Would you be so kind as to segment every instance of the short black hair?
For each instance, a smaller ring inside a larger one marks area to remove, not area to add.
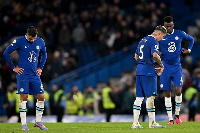
[[[158,25],[160,26],[156,26],[155,29],[156,30],[162,31],[161,32],[166,34],[167,32],[166,28],[164,26]]]
[[[173,17],[171,16],[167,16],[164,18],[164,22],[169,23],[173,22]]]
[[[29,28],[27,30],[28,35],[29,35],[33,37],[34,37],[38,34],[37,29],[33,26],[29,26]]]

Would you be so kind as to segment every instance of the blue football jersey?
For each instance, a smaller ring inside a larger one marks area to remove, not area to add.
[[[45,63],[47,56],[45,44],[44,40],[42,38],[38,37],[36,39],[33,43],[29,42],[26,38],[26,36],[22,36],[13,41],[12,44],[9,45],[5,51],[4,54],[6,60],[11,69],[14,69],[15,66],[13,64],[9,54],[13,52],[14,50],[18,50],[17,51],[19,57],[18,64],[17,66],[22,68],[24,69],[23,74],[28,75],[36,75],[36,71],[38,67],[42,69]],[[42,54],[39,66],[38,65],[38,59],[40,52],[41,50],[41,54]]]
[[[153,55],[152,55],[154,52],[159,53],[158,48],[159,50],[159,44],[157,40],[151,35],[150,35],[146,37],[145,37],[140,41],[136,50],[136,51],[135,55],[136,54],[139,56],[138,61],[138,63],[136,71],[136,75],[142,75],[151,76],[155,76],[156,74],[155,67],[154,69],[155,62],[153,58]]]
[[[162,60],[163,62],[168,64],[171,65],[180,65],[180,55],[182,50],[181,45],[181,41],[184,39],[189,41],[189,45],[188,49],[190,49],[191,50],[193,46],[194,42],[194,38],[182,31],[178,30],[175,30],[175,28],[171,34],[167,34],[161,42],[160,40],[160,47],[162,55]]]

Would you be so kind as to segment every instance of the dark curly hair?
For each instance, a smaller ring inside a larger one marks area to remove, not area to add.
[[[27,30],[28,35],[33,36],[31,37],[35,37],[38,33],[37,30],[34,26],[30,26]]]
[[[173,17],[171,16],[167,16],[164,18],[164,22],[168,23],[173,22]]]

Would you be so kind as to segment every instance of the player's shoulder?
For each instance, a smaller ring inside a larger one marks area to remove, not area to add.
[[[44,42],[44,41],[41,37],[37,37],[37,40],[40,41]]]
[[[173,31],[177,34],[182,34],[186,35],[186,33],[184,31],[180,30],[173,29],[175,30]]]
[[[142,41],[148,42],[147,41],[155,40],[155,38],[151,35],[149,35],[147,36],[143,38],[142,37]]]
[[[40,43],[45,44],[45,42],[41,37],[37,37],[37,41]]]
[[[25,38],[26,37],[23,36],[19,37],[13,40],[12,44],[19,44],[23,42]]]

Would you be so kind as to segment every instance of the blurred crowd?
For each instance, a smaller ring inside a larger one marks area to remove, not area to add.
[[[110,121],[111,114],[133,114],[133,103],[136,97],[136,91],[135,84],[136,74],[135,70],[131,72],[124,72],[122,76],[117,83],[111,82],[106,83],[104,87],[96,89],[91,86],[87,86],[82,93],[76,85],[71,86],[71,91],[66,94],[64,90],[64,86],[52,85],[50,93],[46,91],[46,86],[44,83],[45,95],[45,110],[44,115],[57,115],[57,122],[62,122],[63,115],[95,115],[106,114],[106,121]],[[192,114],[188,116],[194,116],[187,120],[195,120],[195,113],[200,112],[199,105],[199,96],[200,92],[199,88],[200,80],[200,69],[195,69],[194,75],[192,77],[186,69],[183,69],[183,84],[183,103],[181,106],[181,114],[189,113],[189,110],[192,110]],[[8,118],[14,115],[19,115],[19,96],[16,92],[16,83],[12,82],[8,87],[7,94],[3,106],[7,110],[7,114]],[[166,113],[164,101],[164,92],[160,90],[158,86],[158,95],[155,100],[156,114],[162,114]],[[28,95],[27,110],[28,115],[35,115],[35,107],[36,99],[33,95]],[[146,110],[146,101],[144,100],[142,105],[142,109],[141,113],[143,117],[143,122],[147,113]],[[172,99],[173,110],[174,112],[175,102],[173,92],[172,94]]]
[[[38,36],[43,38],[46,44],[48,56],[46,64],[41,78],[43,82],[48,83],[50,80],[79,67],[81,58],[79,53],[81,49],[87,49],[91,45],[95,45],[94,49],[96,52],[96,57],[94,60],[113,53],[129,45],[143,37],[151,33],[153,28],[157,25],[162,23],[164,17],[171,14],[169,9],[164,1],[160,3],[150,2],[150,3],[145,0],[136,1],[120,0],[87,0],[85,1],[73,0],[10,0],[6,1],[0,0],[0,39],[8,35],[14,29],[18,26],[24,24],[30,25],[32,24],[36,25],[39,33]],[[6,83],[9,83],[12,79],[11,73],[2,55],[5,48],[1,48],[0,51],[1,60],[0,61],[2,65],[0,69],[2,76]],[[16,63],[18,58],[15,53],[12,57]],[[19,35],[24,35],[26,31],[22,33],[16,33]]]
[[[137,1],[131,0],[56,0],[0,0],[0,40],[8,35],[17,27],[21,25],[35,25],[39,32],[38,36],[43,38],[45,41],[47,49],[48,57],[41,77],[44,84],[48,84],[50,80],[79,67],[81,58],[79,55],[81,49],[87,49],[94,45],[95,45],[96,59],[112,54],[116,51],[123,49],[125,50],[127,45],[130,45],[147,35],[151,33],[153,29],[156,25],[163,24],[163,18],[168,15],[172,15],[168,3],[162,2],[150,2],[147,0],[139,0]],[[46,92],[46,114],[97,114],[105,111],[102,101],[102,90],[100,91],[95,90],[90,86],[83,92],[78,91],[78,86],[72,86],[72,92],[64,95],[63,86],[52,85],[52,92]],[[133,74],[133,77],[129,78],[124,85],[116,85],[112,86],[108,85],[111,89],[111,96],[115,106],[114,113],[127,113],[132,114],[132,106],[135,96],[135,79]],[[7,114],[10,116],[10,108],[16,108],[14,100],[16,101],[15,97],[16,85],[16,77],[15,75],[6,63],[2,54],[5,48],[6,47],[0,47],[0,91],[3,96],[7,94],[7,98],[5,100],[4,108],[8,110]],[[200,58],[195,64],[195,66],[190,66],[191,60],[189,56],[182,56],[185,83],[183,88],[185,93],[188,88],[192,86],[200,91]],[[161,91],[160,94],[157,98],[157,101],[163,103],[158,105],[158,112],[161,112],[165,110],[162,106],[164,101],[163,95]],[[30,96],[30,105],[28,110],[29,114],[33,108],[35,98]],[[11,54],[15,66],[18,58],[15,53]],[[21,30],[15,34],[18,35],[24,35],[26,31]],[[61,116],[59,116],[57,121],[61,121]],[[55,111],[55,107],[61,108]]]

